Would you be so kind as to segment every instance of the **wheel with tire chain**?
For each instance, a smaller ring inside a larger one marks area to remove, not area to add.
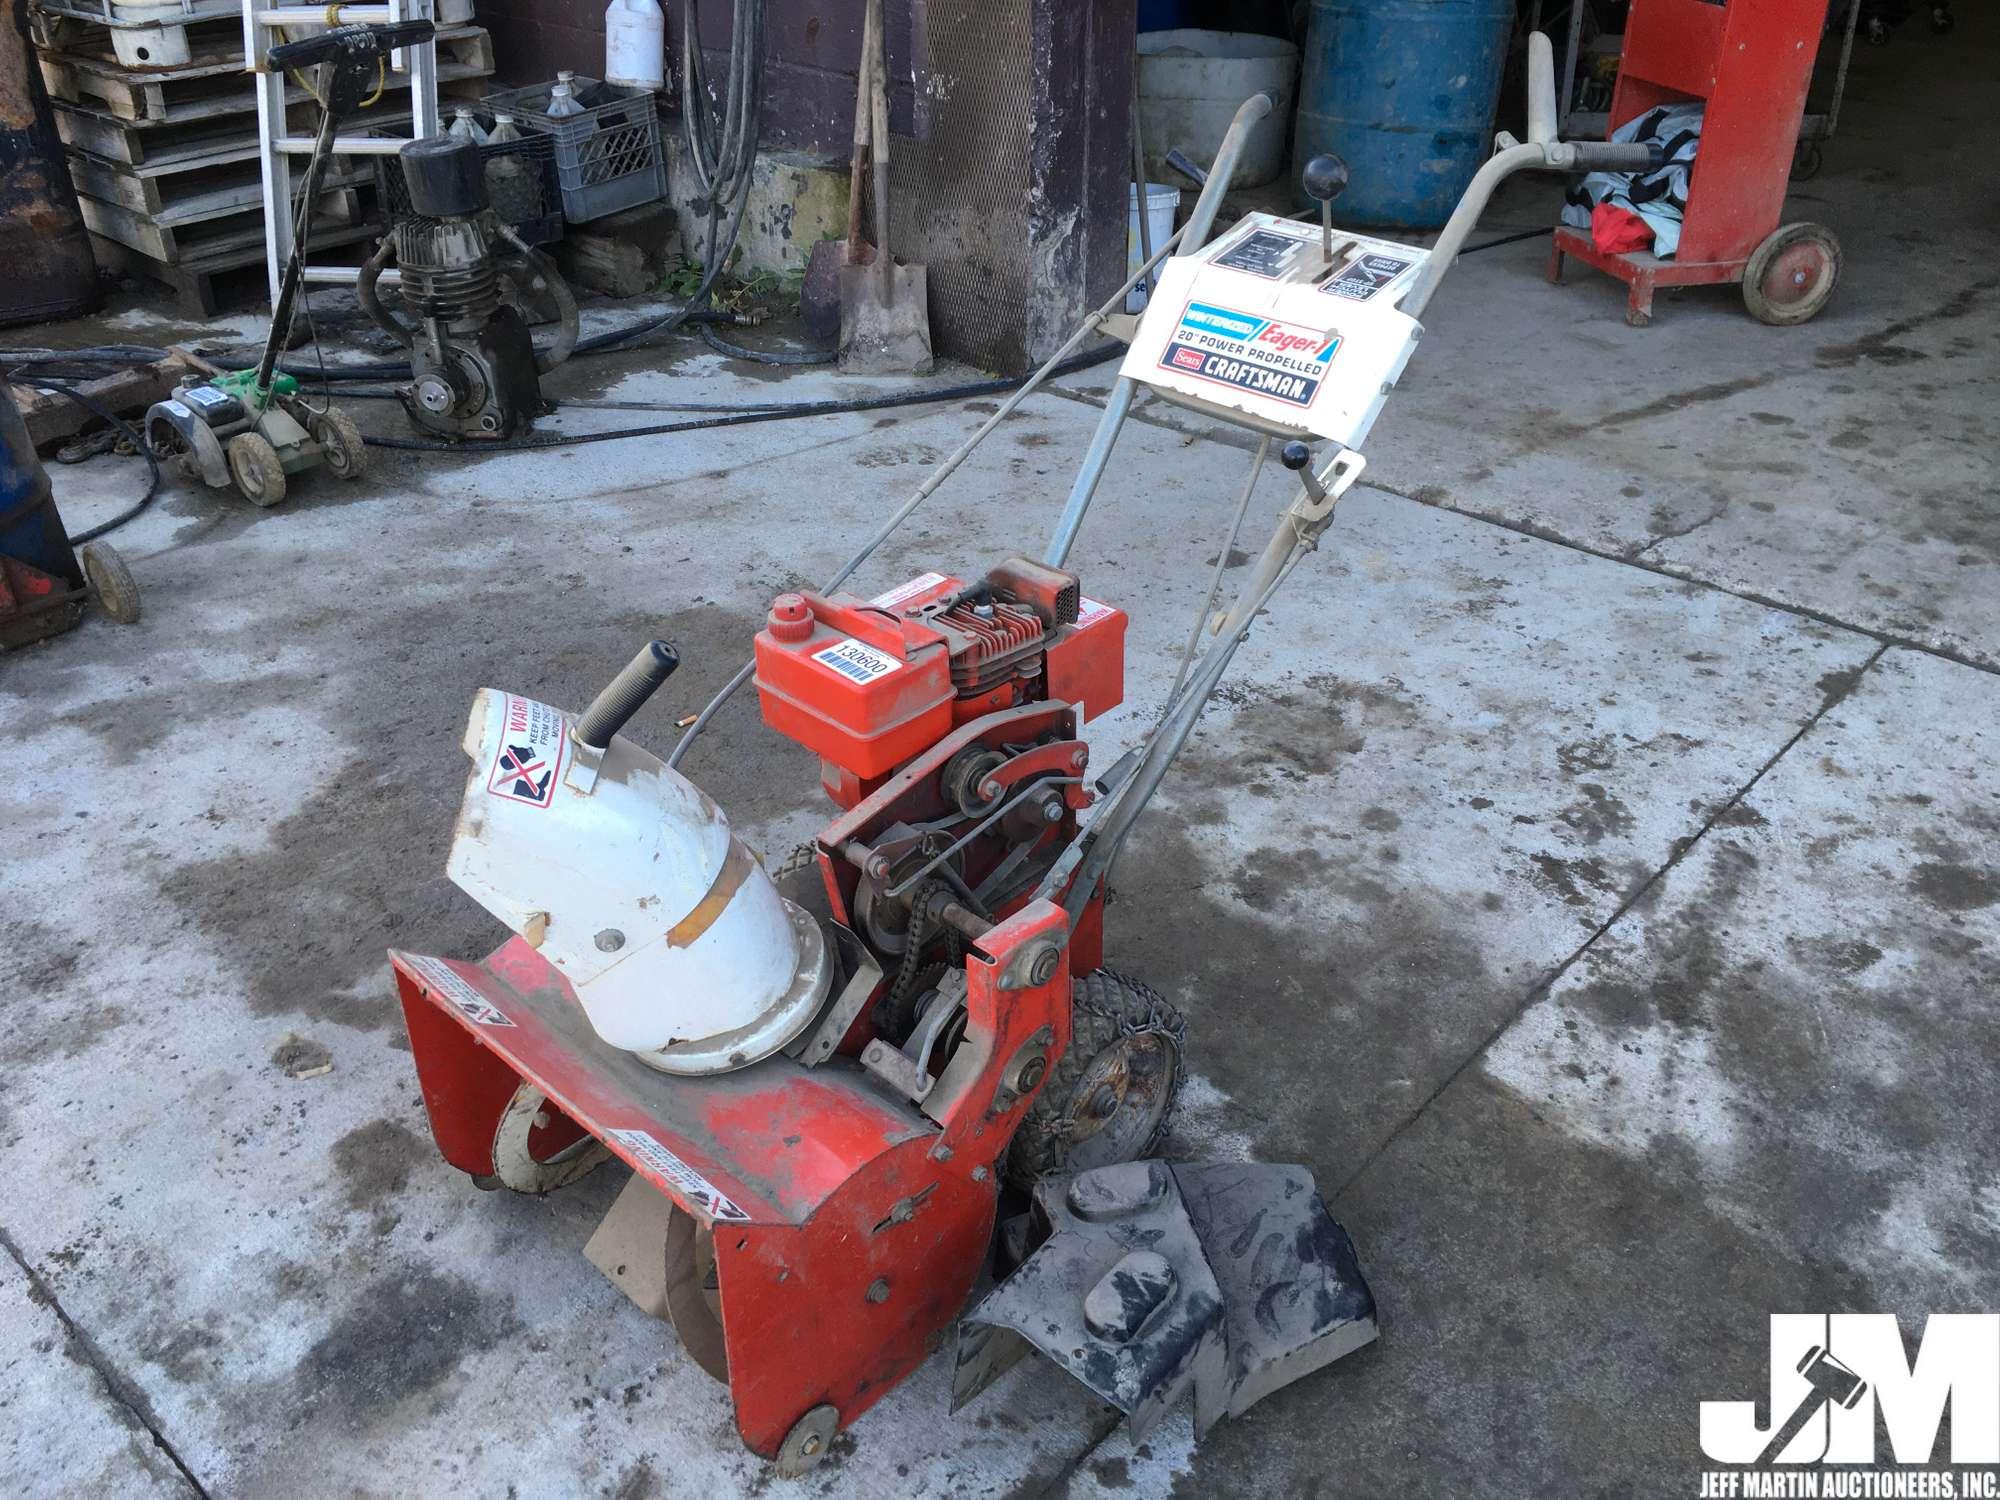
[[[1005,1160],[1005,1176],[1012,1185],[1026,1189],[1049,1173],[1080,1170],[1143,1158],[1156,1149],[1166,1130],[1181,1082],[1185,1020],[1157,991],[1139,981],[1104,968],[1073,980],[1072,1039],[1017,1129]]]
[[[308,416],[308,432],[321,449],[327,470],[334,478],[345,481],[359,480],[366,473],[367,461],[363,438],[357,424],[340,409],[329,407],[326,411]]]
[[[283,502],[287,491],[286,477],[276,448],[259,433],[247,431],[231,437],[225,449],[231,475],[244,498],[260,508],[270,508]]]

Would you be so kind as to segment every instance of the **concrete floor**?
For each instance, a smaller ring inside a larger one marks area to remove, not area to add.
[[[466,701],[484,683],[575,706],[651,634],[677,640],[687,664],[632,731],[654,747],[735,668],[772,593],[821,576],[968,431],[978,409],[936,407],[471,460],[384,454],[364,486],[308,479],[278,511],[178,488],[118,536],[147,597],[138,627],[101,622],[0,662],[7,996],[0,1488],[10,1493],[957,1494],[1693,1494],[1698,1402],[1762,1394],[1772,1311],[1893,1311],[1913,1339],[1928,1312],[2000,1310],[2000,1166],[1989,998],[2000,975],[2000,539],[1991,430],[2000,365],[2000,227],[1992,204],[1994,20],[1966,6],[1948,44],[1913,25],[1857,60],[1841,136],[1790,212],[1837,227],[1847,262],[1834,305],[1803,329],[1762,328],[1723,290],[1665,296],[1651,330],[1627,330],[1614,287],[1583,272],[1551,289],[1533,241],[1472,257],[1452,275],[1328,543],[1271,610],[1117,876],[1110,952],[1188,1010],[1193,1074],[1169,1154],[1305,1161],[1359,1246],[1383,1310],[1382,1344],[1277,1395],[1194,1450],[1184,1414],[1137,1448],[1078,1389],[1017,1373],[953,1421],[937,1361],[863,1419],[808,1481],[781,1482],[736,1444],[724,1396],[579,1256],[621,1171],[540,1201],[477,1192],[433,1154],[382,956],[387,945],[476,956],[496,927],[443,878]],[[1245,456],[1160,407],[1141,410],[1073,558],[1091,592],[1132,608],[1127,707],[1097,725],[1101,763],[1130,743],[1165,687]],[[1039,543],[1098,412],[1101,369],[1030,403],[858,578],[863,591]],[[761,849],[784,850],[820,822],[812,762],[734,710],[687,766]],[[560,393],[671,400],[768,398],[765,380],[677,340],[562,372]],[[73,530],[117,507],[134,469],[108,459],[54,476]],[[139,307],[48,339],[161,341],[193,332]],[[1553,190],[1534,184],[1495,205],[1495,232],[1547,222]],[[296,1080],[279,1063],[303,1038],[333,1071]],[[814,372],[786,383],[785,398],[855,389]],[[1264,526],[1288,497],[1275,468],[1256,493]],[[625,426],[632,414],[569,412],[566,430]],[[401,432],[394,408],[368,404],[370,431]]]

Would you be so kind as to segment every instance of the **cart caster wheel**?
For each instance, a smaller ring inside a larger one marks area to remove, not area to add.
[[[665,1239],[665,1295],[669,1316],[685,1351],[700,1369],[726,1386],[729,1377],[723,1330],[713,1230],[676,1205],[670,1210]]]
[[[1799,222],[1779,227],[1754,250],[1745,267],[1742,291],[1745,306],[1753,317],[1772,326],[1790,326],[1805,322],[1818,313],[1829,300],[1841,268],[1841,250],[1833,232],[1815,223]]]
[[[334,478],[345,481],[359,480],[366,472],[367,458],[362,435],[357,425],[344,412],[330,407],[327,411],[309,416],[307,424],[309,433],[321,449],[327,470]]]
[[[270,508],[283,502],[287,491],[286,477],[276,449],[260,433],[242,432],[231,438],[225,450],[231,475],[244,498],[260,508]]]
[[[821,1405],[810,1410],[791,1430],[780,1447],[775,1464],[780,1478],[800,1478],[825,1457],[838,1430],[838,1413],[832,1405]]]
[[[1150,1156],[1164,1134],[1181,1081],[1184,1019],[1158,992],[1135,980],[1101,969],[1073,981],[1073,1032],[1070,1045],[1050,1072],[1016,1132],[1004,1162],[1007,1181],[1025,1189],[1050,1172],[1078,1171]]]
[[[518,1193],[542,1195],[578,1181],[609,1158],[610,1150],[549,1104],[541,1091],[525,1082],[518,1087],[496,1126],[492,1152],[497,1184]]]
[[[1802,141],[1797,145],[1789,174],[1792,181],[1806,181],[1816,176],[1823,166],[1823,150],[1817,141]]]
[[[94,542],[81,547],[78,556],[87,581],[100,606],[108,617],[121,624],[134,624],[141,618],[141,601],[138,587],[121,555],[108,543]]]

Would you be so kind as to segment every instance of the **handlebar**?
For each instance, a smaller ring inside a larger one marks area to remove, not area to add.
[[[415,19],[381,25],[356,24],[334,27],[318,35],[270,47],[266,61],[273,70],[297,69],[328,61],[360,62],[373,60],[399,48],[433,40],[436,26],[429,19]]]

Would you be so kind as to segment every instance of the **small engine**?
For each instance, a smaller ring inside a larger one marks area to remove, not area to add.
[[[412,141],[398,153],[413,213],[397,221],[362,270],[356,293],[365,310],[409,349],[413,378],[398,394],[410,418],[420,429],[452,439],[500,439],[529,428],[534,417],[552,409],[542,398],[538,376],[566,359],[576,340],[577,318],[574,300],[551,260],[522,241],[490,208],[480,148],[471,142],[441,135]],[[562,328],[552,349],[538,355],[519,307],[523,293],[549,295],[556,304]],[[398,268],[403,307],[417,321],[410,325],[383,308],[376,293],[376,281],[392,253]]]
[[[1046,699],[1077,705],[1086,720],[1117,706],[1123,695],[1124,612],[1082,597],[1076,576],[1017,556],[973,583],[930,572],[868,602],[847,595],[789,594],[778,596],[756,641],[756,682],[766,723],[823,757],[823,787],[837,804],[851,807],[901,765],[964,723],[1015,705]]]

